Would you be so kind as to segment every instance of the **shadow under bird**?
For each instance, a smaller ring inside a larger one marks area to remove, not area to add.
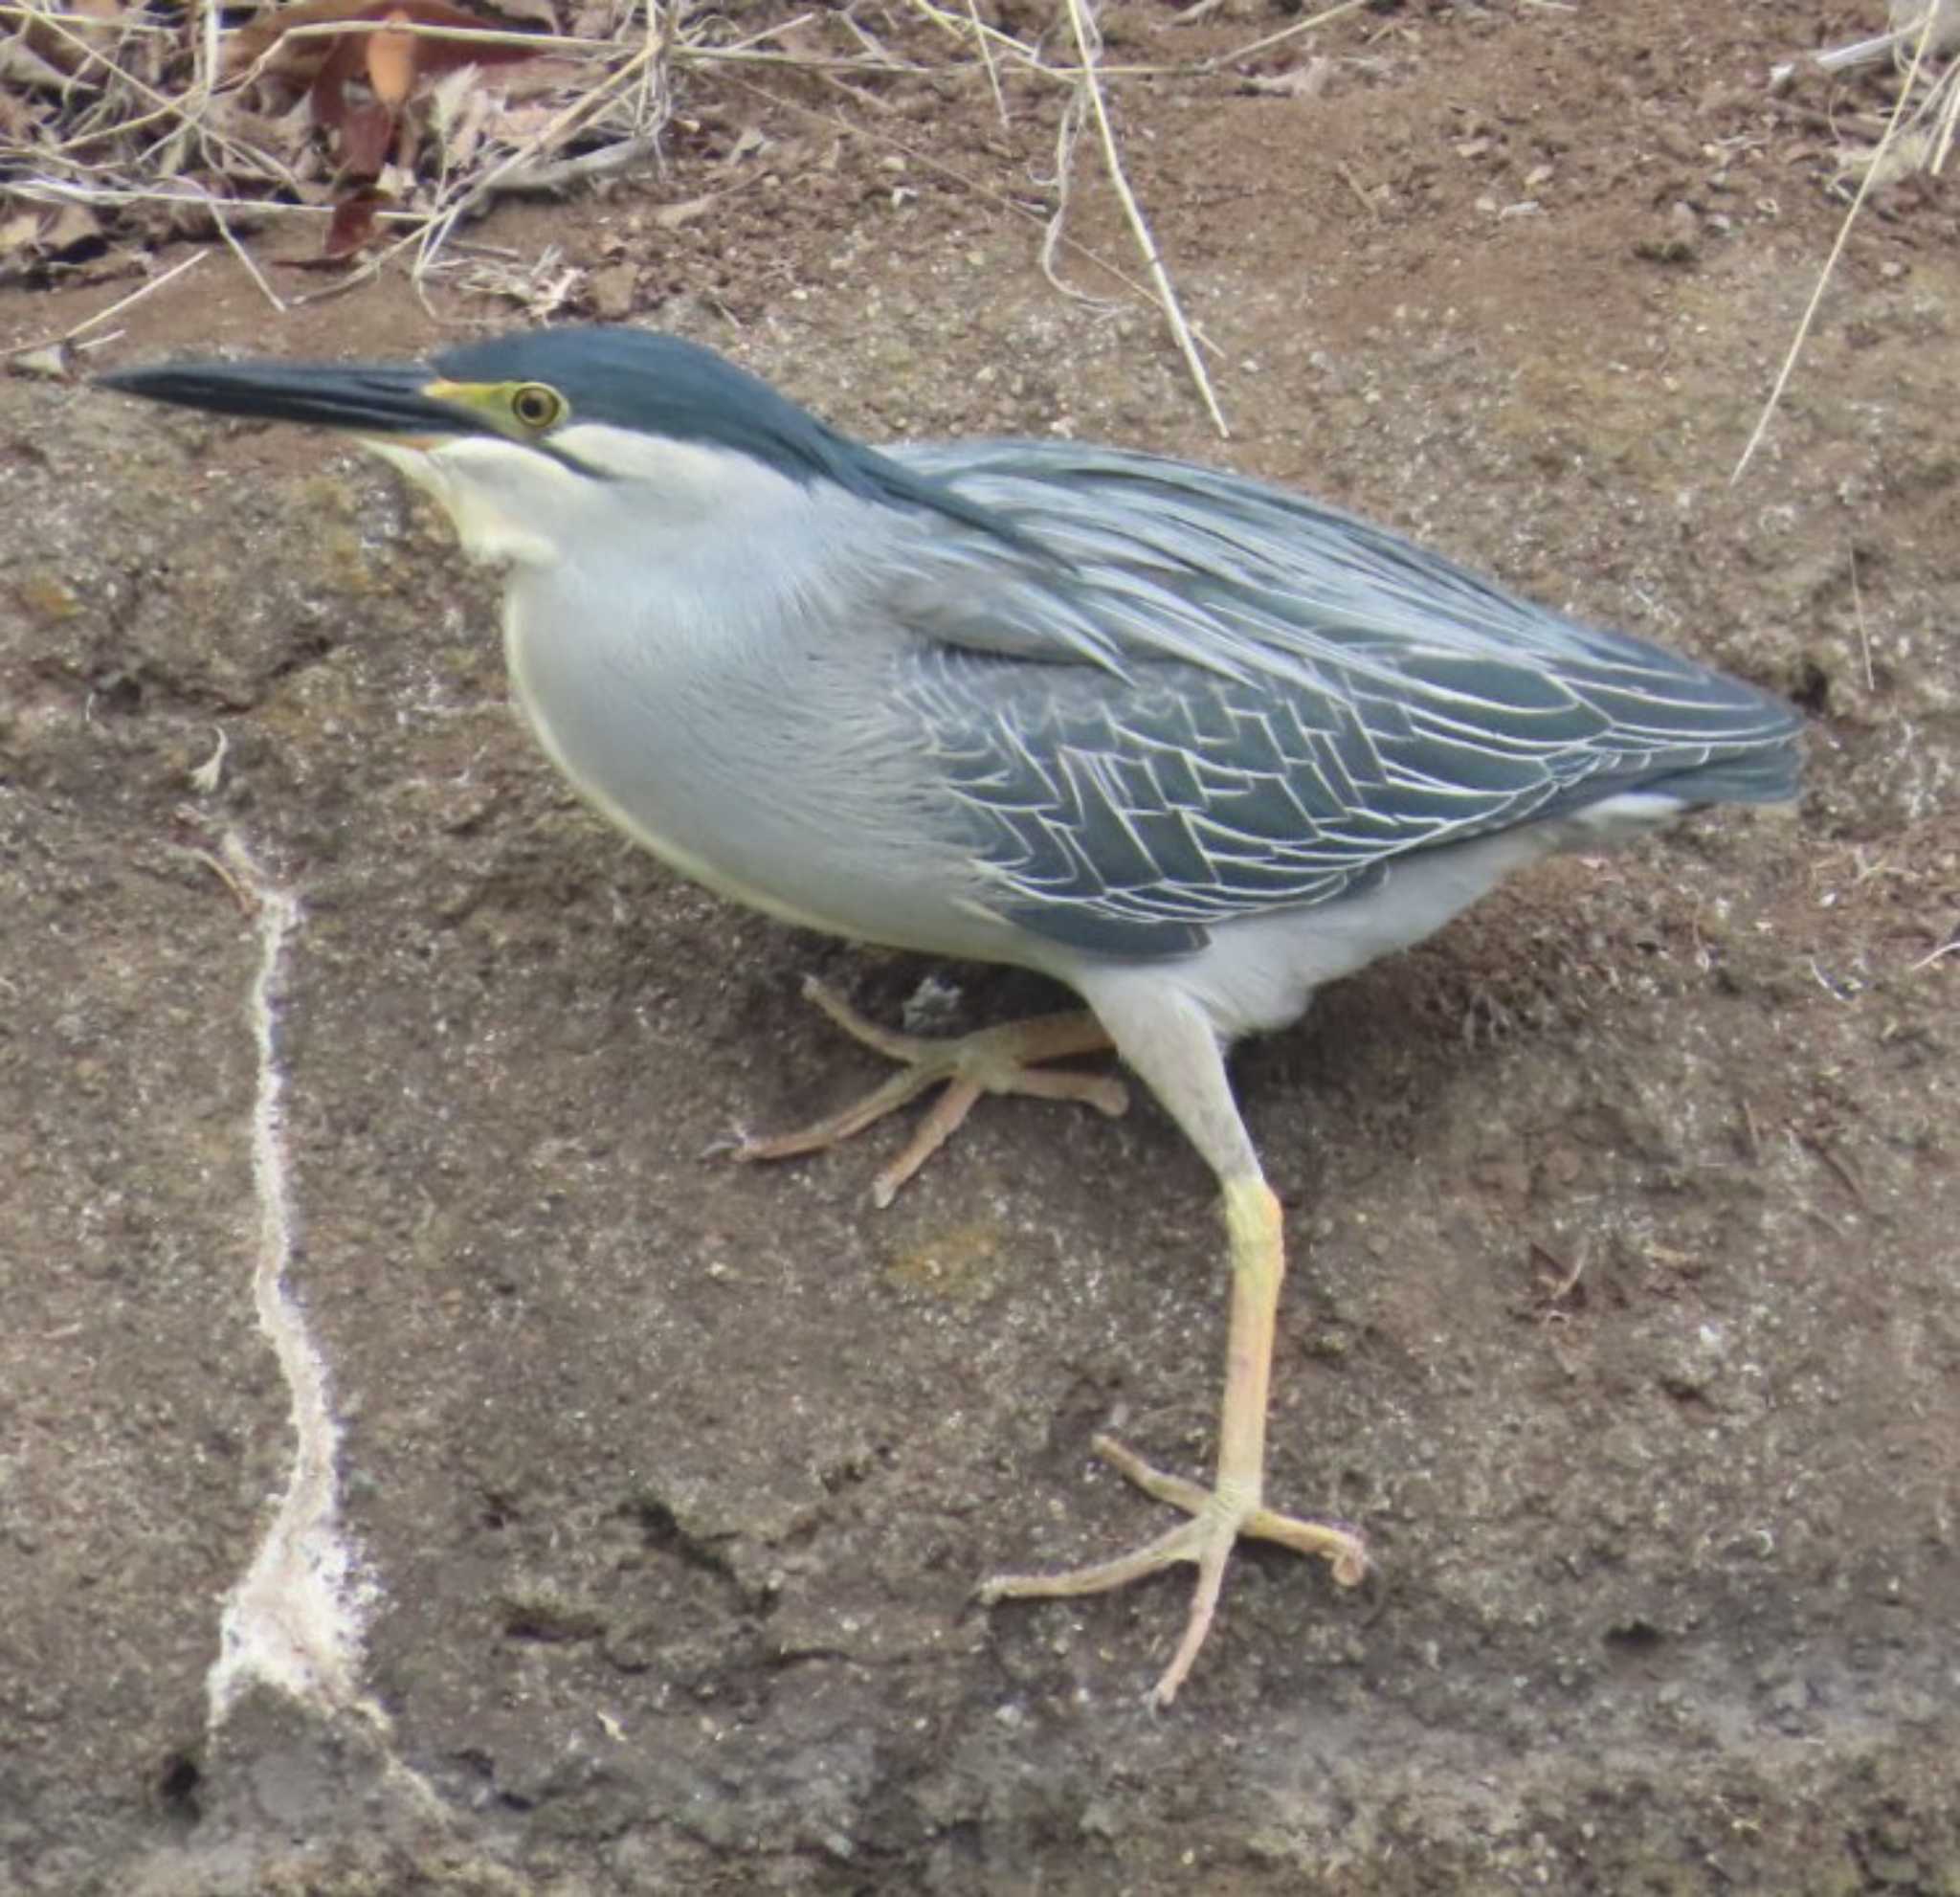
[[[131,369],[102,380],[132,394],[234,415],[320,424],[356,435],[443,503],[468,553],[505,567],[504,641],[516,699],[544,750],[600,814],[684,874],[782,919],[844,937],[1035,969],[1075,989],[1089,1009],[935,1043],[884,1033],[817,991],[838,1023],[902,1063],[893,1079],[854,1108],[739,1153],[768,1158],[828,1146],[940,1082],[947,1090],[875,1191],[883,1203],[989,1091],[1078,1099],[1120,1112],[1116,1082],[1036,1064],[1112,1045],[1192,1141],[1221,1183],[1231,1284],[1225,1387],[1210,1486],[1158,1470],[1103,1438],[1098,1452],[1182,1519],[1134,1551],[1071,1573],[991,1578],[982,1598],[1082,1595],[1190,1561],[1198,1572],[1188,1621],[1154,1697],[1175,1695],[1208,1634],[1236,1540],[1257,1536],[1326,1560],[1345,1585],[1366,1570],[1361,1537],[1266,1506],[1264,1439],[1283,1224],[1235,1102],[1224,1060],[1233,1040],[1293,1022],[1317,987],[1428,935],[1514,870],[1558,849],[1592,849],[1706,804],[1784,802],[1797,793],[1799,718],[1766,692],[1637,638],[1574,624],[1387,531],[1286,491],[1211,467],[1069,441],[977,440],[873,449],[839,433],[704,347],[627,326],[506,334],[408,366],[212,361]]]

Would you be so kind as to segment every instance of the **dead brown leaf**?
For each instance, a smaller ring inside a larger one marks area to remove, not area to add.
[[[474,33],[500,24],[441,0],[301,0],[242,28],[234,35],[229,66],[234,73],[270,55],[272,69],[296,78],[311,76],[309,92],[315,122],[331,132],[342,169],[358,178],[377,175],[394,146],[402,108],[422,83],[461,68],[508,64],[534,58],[539,49],[447,38],[439,29]],[[311,39],[284,38],[298,26],[356,25],[372,22],[375,31]],[[400,31],[408,26],[439,30],[435,33]],[[352,86],[361,86],[367,97],[349,97]]]
[[[387,161],[396,129],[395,114],[378,100],[348,102],[342,94],[336,106],[340,162],[344,170],[356,177],[376,176]]]
[[[377,213],[393,206],[395,201],[390,193],[373,188],[362,188],[336,204],[322,249],[322,259],[338,260],[352,257],[375,239]]]

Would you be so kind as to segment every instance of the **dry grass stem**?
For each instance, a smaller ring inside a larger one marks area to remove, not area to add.
[[[1094,66],[1101,45],[1085,11],[1084,0],[1067,0],[1070,20],[1083,66],[1082,85],[1099,130],[1108,173],[1147,267],[1163,311],[1201,397],[1221,438],[1230,438],[1230,432],[1172,284],[1149,229],[1125,173],[1120,153]]]
[[[501,181],[530,167],[546,149],[554,147],[569,133],[593,117],[612,97],[632,84],[659,55],[659,41],[648,45],[593,90],[575,100],[514,152],[457,192],[450,205],[432,213],[423,233],[399,240],[377,263],[418,241],[416,275],[426,270],[461,216],[494,193]]]
[[[1220,67],[1229,67],[1300,35],[1322,27],[1365,6],[1369,0],[1341,0],[1336,4],[1309,17],[1240,47],[1212,62]]]
[[[1045,232],[1055,222],[1050,214],[1037,211],[880,128],[835,119],[743,78],[734,81],[776,108],[808,120],[829,131],[866,141],[905,158],[907,162],[950,182],[976,199],[1013,217],[1041,226]],[[1149,286],[1108,257],[1061,232],[1056,238],[1056,249],[1067,251],[1103,272],[1131,294],[1147,302],[1156,301]],[[1057,290],[1081,301],[1095,301],[1058,282]],[[1203,347],[1213,347],[1199,328],[1192,331]],[[730,316],[731,324],[739,330],[744,326]]]
[[[555,194],[574,185],[617,174],[657,155],[657,134],[646,134],[568,158],[536,164],[502,177],[496,187],[501,194]]]
[[[643,139],[657,151],[657,136],[671,113],[671,94],[668,81],[669,62],[666,56],[675,37],[659,0],[641,0],[644,18],[644,48],[647,56],[634,115],[634,127],[636,138]]]
[[[110,323],[193,268],[207,260],[211,253],[199,249],[127,294],[56,336],[21,346],[10,352],[12,359],[33,355],[45,349],[69,347],[93,348],[104,346],[113,336],[83,343],[79,340],[89,332]]]
[[[335,208],[329,204],[287,204],[277,200],[218,197],[189,182],[174,190],[93,185],[73,181],[41,179],[25,181],[10,189],[24,201],[55,205],[76,203],[96,207],[165,206],[179,211],[198,211],[210,215],[214,233],[219,214],[255,222],[278,217],[330,219]],[[376,223],[419,226],[428,220],[426,212],[400,209],[377,211]]]
[[[208,252],[196,251],[103,309],[78,323],[65,332],[59,340],[74,343],[90,330],[112,321],[206,259]]]
[[[1937,14],[1929,10],[1921,28],[1908,73],[1886,124],[1884,135],[1864,173],[1833,244],[1765,406],[1729,479],[1729,486],[1736,486],[1765,436],[1813,325],[1830,277],[1845,247],[1851,230],[1879,172],[1881,157],[1896,135],[1922,67],[1923,58]]]
[[[613,54],[622,50],[622,41],[501,30],[487,26],[479,29],[430,25],[410,20],[389,25],[390,35],[454,45],[512,48],[534,52]],[[251,63],[237,74],[234,83],[242,87],[256,80],[274,68],[292,47],[313,42],[372,35],[376,22],[366,19],[301,24],[283,30]]]
[[[977,0],[967,0],[969,22],[1001,124],[1005,129],[1011,122],[994,57],[977,12]]]
[[[82,55],[89,63],[103,66],[117,83],[148,100],[158,116],[172,117],[202,138],[209,138],[239,162],[256,167],[261,158],[212,129],[207,122],[208,100],[175,100],[156,90],[91,44],[85,36],[71,30],[57,15],[36,12],[35,20]]]
[[[1363,0],[1345,0],[1217,58],[1116,66],[1106,61],[1088,0],[1066,0],[1067,37],[1052,48],[986,21],[975,0],[910,0],[884,17],[806,8],[758,30],[729,32],[730,15],[639,0],[558,16],[572,32],[530,32],[448,22],[435,7],[359,19],[301,18],[289,27],[270,9],[231,32],[215,0],[193,0],[174,28],[144,17],[113,24],[0,0],[0,17],[50,34],[69,83],[56,100],[52,78],[35,104],[45,128],[10,186],[26,203],[92,210],[107,240],[151,246],[191,234],[223,242],[275,310],[338,294],[407,257],[419,293],[465,221],[501,194],[563,191],[657,159],[676,69],[720,74],[723,85],[744,85],[743,67],[784,70],[842,91],[854,109],[829,115],[753,86],[771,104],[877,142],[1013,215],[1045,223],[1039,264],[1058,291],[1099,307],[1112,306],[1062,280],[1063,256],[1082,257],[1161,309],[1214,427],[1229,433],[1200,352],[1212,346],[1188,320],[1125,166],[1104,88],[1114,77],[1213,74],[1358,9]],[[1017,78],[1067,89],[1058,130],[1053,215],[888,137],[868,121],[887,100],[874,80],[899,75],[942,76],[985,86],[1001,127],[1013,130]],[[1073,160],[1092,121],[1105,167],[1145,267],[1143,281],[1066,235]],[[340,273],[299,298],[276,288],[247,234],[272,217],[325,217],[321,245],[355,253],[318,258]],[[534,320],[549,315],[578,291],[561,262],[554,275],[539,264],[519,270]],[[955,43],[950,58],[923,64],[890,28],[916,19]],[[383,33],[406,69],[405,100],[368,83]],[[390,112],[379,141],[357,144],[351,125],[373,91]],[[498,60],[516,77],[501,85],[482,78]],[[356,89],[343,105],[341,75]]]
[[[1037,262],[1045,279],[1059,295],[1093,308],[1105,309],[1111,306],[1107,302],[1075,287],[1061,277],[1056,258],[1063,241],[1072,195],[1075,146],[1079,143],[1084,112],[1083,94],[1079,87],[1065,102],[1057,122],[1053,181],[1055,207],[1045,220]]]
[[[220,208],[206,193],[205,199],[220,237],[255,284],[278,314],[284,314],[287,307],[233,232]]]

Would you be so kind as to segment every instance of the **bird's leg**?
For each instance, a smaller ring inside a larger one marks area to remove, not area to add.
[[[1197,1565],[1196,1584],[1184,1634],[1152,1696],[1157,1705],[1169,1705],[1186,1679],[1213,1623],[1229,1554],[1240,1536],[1270,1540],[1330,1563],[1336,1582],[1348,1587],[1360,1582],[1368,1566],[1364,1542],[1350,1530],[1284,1515],[1263,1506],[1264,1435],[1278,1298],[1283,1272],[1283,1242],[1280,1203],[1257,1172],[1226,1181],[1224,1206],[1231,1254],[1232,1296],[1215,1483],[1210,1489],[1152,1466],[1106,1436],[1095,1439],[1097,1454],[1151,1495],[1185,1511],[1191,1518],[1123,1557],[1055,1574],[996,1576],[982,1584],[980,1599],[1065,1596],[1110,1590],[1184,1560]]]
[[[1182,1510],[1189,1518],[1128,1554],[1059,1574],[996,1576],[981,1585],[980,1599],[1068,1596],[1113,1589],[1186,1560],[1198,1568],[1196,1585],[1182,1639],[1151,1695],[1158,1706],[1169,1704],[1185,1681],[1214,1621],[1230,1551],[1242,1535],[1267,1540],[1327,1561],[1339,1585],[1357,1585],[1368,1568],[1365,1543],[1352,1530],[1279,1514],[1263,1504],[1264,1440],[1278,1303],[1284,1271],[1283,1217],[1279,1201],[1265,1182],[1233,1098],[1218,1038],[1198,1005],[1164,989],[1154,977],[1116,974],[1084,989],[1125,1057],[1140,1072],[1213,1168],[1221,1184],[1231,1279],[1226,1373],[1219,1426],[1215,1481],[1210,1488],[1158,1469],[1105,1437],[1095,1439],[1097,1453],[1152,1496]]]
[[[1081,1101],[1113,1117],[1126,1110],[1127,1093],[1121,1082],[1107,1075],[1040,1069],[1036,1063],[1105,1049],[1113,1043],[1094,1015],[1086,1011],[1050,1015],[957,1037],[929,1038],[892,1032],[867,1019],[813,977],[806,981],[803,993],[844,1032],[897,1063],[902,1070],[855,1103],[802,1128],[769,1138],[743,1140],[731,1149],[739,1161],[781,1158],[816,1150],[849,1138],[937,1084],[946,1088],[901,1154],[879,1172],[872,1187],[875,1203],[886,1207],[901,1188],[955,1131],[983,1094],[1022,1094],[1043,1099]]]

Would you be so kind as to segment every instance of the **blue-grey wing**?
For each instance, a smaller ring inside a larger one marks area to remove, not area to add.
[[[888,607],[915,636],[899,659],[898,696],[919,722],[953,816],[1007,914],[1048,937],[1111,954],[1176,954],[1200,947],[1208,925],[1238,915],[1325,903],[1372,885],[1395,858],[1644,789],[1690,802],[1779,800],[1795,792],[1797,717],[1770,695],[1646,642],[1567,621],[1383,530],[1239,477],[1116,451],[1043,443],[982,443],[902,451],[908,472],[957,493],[960,515],[937,517],[886,586]],[[1006,523],[1001,536],[974,524],[975,514]]]

